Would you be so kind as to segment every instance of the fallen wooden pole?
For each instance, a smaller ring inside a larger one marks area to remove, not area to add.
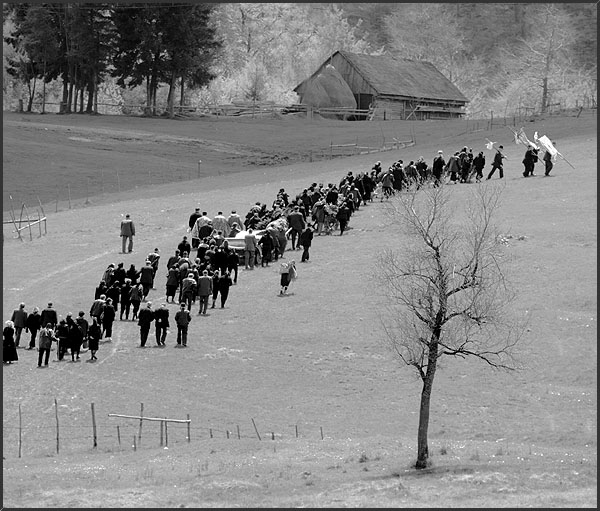
[[[119,414],[110,414],[109,412],[108,417],[117,417],[135,419],[139,420],[160,421],[170,422],[185,423],[192,422],[188,419],[176,419],[158,418],[138,416],[125,415]]]

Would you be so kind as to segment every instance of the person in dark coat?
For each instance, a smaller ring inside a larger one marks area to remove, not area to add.
[[[58,342],[58,340],[55,336],[52,324],[48,322],[40,331],[39,347],[38,362],[38,367],[42,367],[42,359],[44,359],[44,364],[47,368],[48,365],[50,352],[52,347],[52,342],[54,341]]]
[[[483,170],[485,166],[485,157],[482,150],[480,151],[473,161],[473,168],[475,175],[476,182],[480,182],[483,177]]]
[[[89,323],[85,318],[85,312],[83,311],[79,311],[78,316],[75,321],[81,330],[82,336],[82,343],[84,343],[88,340]]]
[[[120,235],[122,238],[122,253],[126,253],[126,248],[128,253],[133,252],[133,237],[135,234],[135,226],[128,213],[125,218],[121,223],[120,229],[121,227]]]
[[[274,248],[274,244],[271,235],[268,230],[262,235],[262,236],[258,243],[261,248],[262,253],[261,262],[261,267],[267,266],[267,268],[272,260],[272,256]]]
[[[132,306],[132,320],[138,319],[138,313],[143,296],[143,286],[139,283],[136,285],[132,285],[130,294],[130,298]]]
[[[90,308],[89,314],[92,318],[96,317],[100,323],[101,316],[104,305],[106,302],[106,295],[102,294],[99,298],[95,299]]]
[[[101,328],[96,318],[92,318],[92,323],[89,327],[88,334],[88,346],[91,356],[90,360],[97,360],[96,353],[99,348],[99,341],[101,337]]]
[[[196,223],[197,220],[202,216],[200,212],[200,208],[195,208],[195,212],[190,215],[188,223],[189,227],[189,231],[191,231]]]
[[[192,253],[191,252],[191,244],[187,241],[187,236],[183,236],[183,237],[182,241],[178,244],[177,248],[179,251],[181,255],[185,252],[188,254]]]
[[[83,334],[78,324],[74,321],[71,313],[69,312],[67,315],[66,323],[67,323],[69,329],[68,336],[68,348],[70,349],[71,353],[72,362],[74,362],[80,358],[80,353],[81,345],[83,342]]]
[[[106,295],[107,299],[110,298],[115,309],[115,312],[118,308],[121,294],[121,283],[125,281],[118,281],[116,279],[107,291]]]
[[[443,156],[443,151],[439,150],[437,155],[434,159],[432,165],[433,185],[437,187],[441,185],[443,181],[444,170],[446,165],[445,160]]]
[[[35,348],[35,343],[37,332],[41,329],[42,325],[41,318],[38,307],[34,307],[33,312],[28,315],[26,322],[26,330],[31,334],[28,350],[31,350]]]
[[[140,273],[140,282],[143,287],[143,300],[145,300],[149,292],[153,285],[154,274],[152,266],[150,261],[146,260],[145,266],[141,268]]]
[[[15,332],[15,345],[18,349],[20,342],[21,334],[26,325],[28,314],[25,308],[25,303],[21,302],[18,309],[14,309],[11,317],[11,321],[13,321]]]
[[[68,349],[69,345],[69,327],[67,324],[65,319],[61,319],[56,329],[56,337],[58,338],[57,359],[61,362],[64,358],[64,356]]]
[[[524,168],[523,177],[527,177],[534,176],[534,170],[535,164],[538,160],[538,151],[533,146],[529,145],[525,153],[524,158],[522,161]]]
[[[175,315],[175,321],[178,329],[177,334],[177,346],[187,347],[187,336],[189,324],[192,320],[191,315],[189,311],[186,307],[185,303],[180,303],[180,309]]]
[[[113,305],[111,298],[107,298],[106,302],[103,307],[101,315],[102,327],[102,336],[108,339],[112,340],[112,331],[113,323],[115,319],[116,315],[116,311]]]
[[[124,282],[127,275],[125,274],[127,273],[124,267],[124,263],[120,262],[119,264],[118,262],[117,268],[113,271],[112,278],[112,284],[113,284],[118,281],[119,283],[123,283]],[[119,301],[115,302],[116,303]]]
[[[147,302],[146,307],[141,309],[138,316],[138,325],[140,328],[140,340],[141,342],[140,347],[145,347],[152,322],[154,321],[154,312],[151,307],[153,302]]]
[[[137,285],[140,273],[136,268],[134,264],[131,264],[129,269],[128,269],[125,276],[131,280],[131,285],[133,286]]]
[[[162,303],[160,307],[154,311],[155,331],[156,338],[156,342],[158,346],[165,346],[165,342],[169,326],[169,310],[166,306],[166,303]]]
[[[227,254],[222,246],[217,246],[214,254],[212,260],[213,267],[219,269],[222,274],[227,270]]]
[[[94,297],[95,300],[99,298],[100,298],[101,295],[106,295],[106,291],[108,290],[108,286],[107,286],[105,281],[101,280],[98,286],[96,287]]]
[[[120,301],[121,305],[120,312],[120,320],[123,320],[123,315],[125,315],[125,319],[128,320],[130,312],[131,304],[131,290],[132,288],[130,279],[126,278],[123,284],[120,289]]]
[[[10,364],[14,361],[18,361],[18,356],[14,338],[15,330],[13,321],[9,320],[5,323],[3,331],[3,363]]]
[[[309,249],[312,243],[313,237],[313,232],[310,227],[311,226],[306,226],[306,228],[301,234],[299,240],[299,244],[303,246],[303,251],[302,255],[301,262],[309,262]]]
[[[166,301],[169,302],[169,296],[173,304],[175,302],[174,298],[180,283],[179,265],[177,263],[169,268],[167,276],[166,287]]]
[[[345,200],[339,208],[336,217],[339,222],[340,232],[340,237],[346,229],[348,222],[350,218],[350,211],[346,204]]]
[[[220,274],[219,270],[218,269],[213,271],[211,278],[212,278],[212,303],[211,308],[215,308],[215,304],[219,293],[220,291],[219,283],[221,275]]]
[[[233,271],[233,285],[237,284],[238,271],[239,263],[239,257],[235,250],[230,248],[228,253],[227,260],[227,271],[231,274]]]
[[[52,328],[56,327],[58,323],[58,316],[56,311],[53,307],[52,302],[49,302],[46,308],[42,310],[41,315],[41,319],[42,325],[46,325],[48,323],[52,324]]]
[[[494,159],[492,163],[492,168],[490,172],[487,177],[487,180],[491,179],[497,168],[499,171],[499,178],[504,178],[503,167],[503,161],[506,157],[502,154],[501,150],[504,148],[501,144],[495,153]]]
[[[232,282],[230,271],[226,271],[220,278],[218,283],[220,296],[221,308],[224,308],[226,302],[228,298],[229,292]]]

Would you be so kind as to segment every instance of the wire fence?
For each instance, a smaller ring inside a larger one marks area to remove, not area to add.
[[[56,400],[43,414],[19,407],[18,415],[13,420],[14,424],[7,423],[8,417],[4,416],[3,435],[3,457],[16,458],[62,455],[97,450],[105,452],[124,451],[133,451],[188,444],[195,441],[216,439],[270,441],[302,439],[325,440],[326,436],[323,426],[315,423],[300,422],[272,425],[251,417],[238,421],[224,421],[220,424],[202,425],[188,413],[183,417],[150,417],[143,413],[143,403],[139,415],[126,416],[108,413],[99,413],[92,402],[88,411],[80,409],[76,415],[72,410],[67,413],[60,410],[65,406]]]

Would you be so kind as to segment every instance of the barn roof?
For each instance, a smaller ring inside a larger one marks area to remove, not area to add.
[[[438,69],[429,62],[395,58],[390,55],[374,55],[358,54],[345,51],[338,51],[363,77],[379,95],[396,96],[437,100],[451,100],[465,103],[469,101],[454,84],[449,81]]]

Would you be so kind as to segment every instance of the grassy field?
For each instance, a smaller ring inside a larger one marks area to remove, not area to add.
[[[420,384],[414,374],[387,351],[378,315],[383,300],[372,279],[375,255],[385,247],[404,243],[398,227],[386,223],[381,202],[370,203],[353,216],[347,236],[315,237],[310,264],[299,264],[299,279],[292,284],[290,296],[280,298],[276,267],[242,271],[226,306],[200,318],[194,308],[188,350],[174,349],[175,329],[167,337],[167,348],[138,349],[138,327],[132,322],[115,322],[113,342],[101,345],[98,363],[52,362],[47,370],[36,368],[37,352],[19,350],[20,362],[3,368],[3,507],[597,507],[597,227],[596,118],[591,116],[540,119],[525,126],[528,136],[535,130],[552,138],[576,170],[559,161],[550,177],[521,178],[523,146],[516,146],[508,129],[470,132],[460,123],[420,123],[415,147],[383,153],[286,165],[257,165],[234,154],[240,146],[258,148],[267,155],[301,153],[327,145],[334,129],[339,142],[358,137],[358,130],[377,132],[370,123],[287,120],[206,124],[202,122],[77,116],[26,116],[4,113],[4,190],[21,182],[24,195],[34,181],[75,183],[82,172],[119,167],[140,177],[149,161],[196,169],[197,152],[180,142],[184,136],[204,140],[224,150],[204,177],[102,193],[78,196],[70,210],[63,198],[58,213],[48,206],[48,235],[20,242],[5,225],[3,253],[3,312],[5,321],[21,300],[31,309],[53,301],[59,313],[89,311],[95,287],[109,262],[141,265],[155,246],[162,251],[161,269],[185,232],[188,217],[196,205],[214,215],[218,210],[246,212],[256,200],[270,204],[281,187],[294,194],[312,182],[337,182],[346,172],[366,170],[379,158],[385,168],[395,159],[431,158],[439,148],[447,154],[467,145],[482,151],[487,138],[504,144],[508,156],[502,206],[497,221],[510,240],[505,250],[519,294],[513,314],[530,316],[529,329],[520,350],[521,370],[511,373],[495,372],[477,361],[445,359],[434,383],[429,436],[433,468],[417,473],[414,468]],[[138,415],[143,402],[145,417],[192,418],[190,443],[185,426],[170,424],[168,449],[160,445],[159,423],[144,423],[142,441],[133,452],[133,437],[139,434],[139,421],[107,417],[112,414]],[[134,254],[120,255],[119,222],[129,212],[138,227]],[[451,190],[459,208],[473,186],[500,186],[497,179],[478,185],[457,185]],[[92,449],[91,402],[95,408],[99,447]],[[156,305],[164,298],[164,275],[149,297]],[[55,398],[60,422],[60,454],[56,453]],[[23,457],[18,457],[20,404]],[[110,147],[98,143],[99,133],[112,140]],[[299,251],[285,256],[299,260]],[[68,140],[68,136],[96,141]]]

